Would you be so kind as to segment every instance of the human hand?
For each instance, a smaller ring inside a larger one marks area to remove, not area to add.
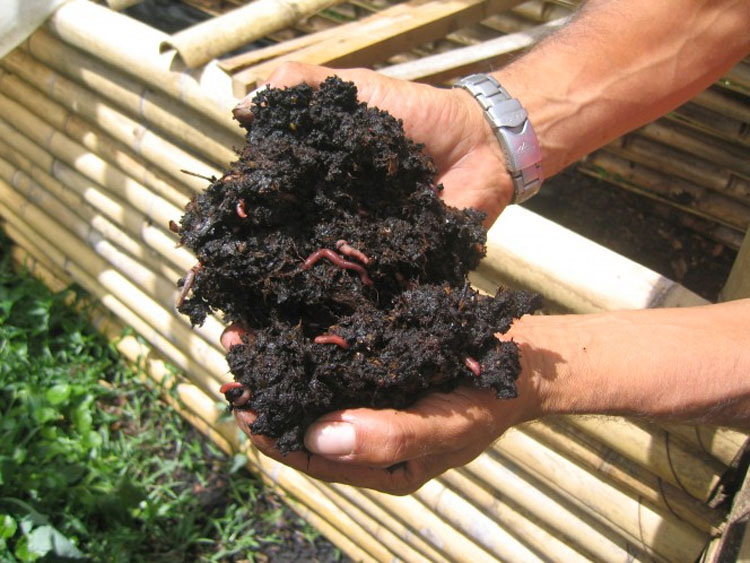
[[[416,142],[424,144],[426,152],[432,156],[438,169],[437,182],[444,185],[442,196],[447,204],[459,208],[473,207],[487,213],[485,224],[490,226],[510,200],[513,190],[500,147],[477,102],[463,89],[447,89],[389,78],[367,69],[335,69],[299,63],[285,63],[270,76],[266,83],[277,88],[294,86],[304,82],[316,88],[326,77],[334,74],[357,85],[360,101],[387,111],[403,121],[406,135]],[[252,94],[241,101],[235,110],[235,117],[241,122],[248,122],[252,117],[249,111]]]
[[[432,478],[451,468],[466,464],[485,450],[509,427],[538,416],[533,393],[521,388],[517,399],[499,400],[492,390],[460,387],[449,393],[430,393],[408,408],[402,410],[357,408],[338,411],[324,415],[309,427],[305,436],[305,447],[312,453],[296,452],[281,456],[273,439],[251,433],[250,426],[256,418],[251,410],[234,409],[234,416],[239,426],[261,452],[274,459],[320,480],[347,484],[399,495],[410,494]],[[231,326],[222,336],[222,344],[227,349],[241,342],[242,330]]]

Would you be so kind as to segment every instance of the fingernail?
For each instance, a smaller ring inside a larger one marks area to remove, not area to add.
[[[252,105],[252,101],[258,93],[267,88],[270,88],[270,85],[264,84],[249,93],[240,100],[234,109],[239,110],[248,108]]]
[[[353,452],[355,441],[355,430],[352,424],[343,422],[323,423],[313,424],[308,430],[305,437],[305,446],[310,452],[325,455],[337,456],[348,455]]]

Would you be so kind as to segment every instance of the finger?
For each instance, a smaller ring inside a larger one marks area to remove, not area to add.
[[[326,415],[311,425],[305,436],[305,444],[308,450],[333,461],[384,468],[398,463],[435,455],[450,456],[474,443],[481,450],[496,437],[497,427],[492,407],[497,400],[490,391],[464,388],[460,388],[452,393],[433,393],[422,399],[412,407],[404,410],[382,409],[350,409]]]
[[[243,344],[243,336],[247,332],[237,325],[229,325],[223,332],[220,338],[220,343],[227,351],[233,346]]]

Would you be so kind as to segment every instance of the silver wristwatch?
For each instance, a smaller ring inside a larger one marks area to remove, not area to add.
[[[472,74],[456,82],[454,86],[466,89],[478,101],[485,111],[485,116],[497,138],[505,157],[506,165],[514,186],[514,195],[511,203],[520,203],[530,198],[538,192],[542,182],[541,155],[539,144],[526,111],[517,99],[512,98],[508,92],[493,77],[483,74]]]

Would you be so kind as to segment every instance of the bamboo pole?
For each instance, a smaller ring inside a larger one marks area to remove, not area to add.
[[[185,169],[207,177],[221,174],[217,168],[173,143],[166,140],[144,125],[145,117],[139,121],[116,109],[104,101],[101,96],[54,71],[23,51],[15,50],[0,61],[0,65],[35,87],[60,104],[89,122],[94,124],[138,155],[157,167],[193,192],[201,192],[207,184],[204,180],[182,173],[179,169]],[[204,138],[200,144],[217,162],[230,162],[230,154],[210,148],[213,142],[210,138],[211,131],[203,133]],[[162,125],[167,125],[167,121],[159,120]],[[195,139],[197,135],[193,135],[189,138]]]
[[[705,159],[725,168],[745,178],[750,178],[750,161],[747,157],[746,149],[735,144],[717,139],[706,139],[704,135],[698,135],[687,126],[664,120],[657,120],[635,131],[634,134],[677,148],[699,158]]]
[[[490,553],[501,554],[503,561],[523,563],[542,560],[539,556],[477,508],[450,489],[445,487],[439,480],[432,479],[425,484],[418,490],[414,494],[427,508],[440,516],[454,527],[476,541],[480,545]]]
[[[41,116],[48,124],[69,136],[70,138],[114,165],[174,205],[182,207],[186,204],[191,194],[187,189],[176,189],[173,182],[168,182],[140,162],[135,155],[116,142],[103,131],[88,124],[45,96],[40,92],[17,77],[0,69],[0,91],[14,101]],[[172,166],[180,166],[177,162]]]
[[[178,367],[189,373],[193,381],[217,400],[220,400],[215,378],[204,369],[199,360],[191,358],[154,328],[143,320],[118,298],[107,290],[102,284],[35,232],[0,201],[0,210],[6,222],[4,227],[11,237],[17,240],[24,236],[27,240],[34,239],[34,245],[38,247],[45,256],[53,260],[57,266],[94,296],[109,310],[126,325],[131,327],[146,340],[158,349]]]
[[[519,206],[509,206],[488,232],[487,255],[477,268],[477,274],[496,287],[502,284],[523,287],[539,292],[550,302],[570,311],[582,313],[612,310],[675,306],[704,305],[707,301],[674,282],[587,239]]]
[[[630,135],[620,138],[607,146],[607,150],[618,156],[651,168],[658,168],[661,173],[684,179],[735,199],[746,205],[750,204],[750,181],[736,176],[726,169],[667,146],[635,135]]]
[[[135,5],[139,4],[142,0],[106,0],[108,7],[114,10],[120,11],[126,9]]]
[[[647,427],[618,417],[598,417],[576,416],[566,418],[568,423],[590,435],[627,458],[647,468],[664,480],[704,503],[709,500],[719,484],[725,467],[712,458],[700,452],[686,448],[679,438],[672,436],[666,431],[651,425]]]
[[[695,528],[680,521],[670,514],[660,514],[638,500],[616,489],[598,477],[568,460],[561,454],[543,446],[527,434],[517,429],[510,429],[493,448],[499,454],[509,457],[555,488],[564,498],[578,506],[606,526],[614,526],[615,532],[624,535],[627,539],[646,553],[672,561],[693,561],[700,553],[709,536],[698,532]]]
[[[195,257],[184,248],[175,248],[175,238],[144,220],[144,216],[128,204],[123,202],[116,196],[109,195],[105,190],[53,157],[0,119],[0,135],[13,149],[14,153],[19,153],[26,157],[44,173],[55,178],[60,183],[81,196],[83,200],[131,235],[143,241],[146,246],[171,262],[181,270],[187,270],[195,264]],[[39,176],[39,170],[31,170],[32,176]],[[13,156],[4,155],[8,159],[13,160]]]
[[[489,553],[454,528],[433,512],[426,510],[424,505],[417,500],[414,495],[397,497],[369,490],[363,489],[362,493],[398,519],[405,525],[429,543],[449,561],[459,563],[491,562],[497,561],[497,557]]]
[[[6,180],[21,195],[36,205],[50,216],[54,216],[59,225],[74,234],[104,260],[113,266],[123,275],[168,311],[172,309],[178,291],[175,286],[175,280],[179,277],[177,273],[168,271],[169,277],[155,273],[139,261],[134,259],[116,247],[100,233],[93,228],[64,205],[59,200],[21,171],[16,171],[12,165],[0,158],[0,177]],[[219,339],[224,327],[214,317],[209,316],[201,327],[195,327],[194,332],[201,336],[223,356],[223,351],[219,344]],[[190,324],[183,316],[176,316],[186,327]],[[95,267],[104,267],[104,261],[94,262]],[[226,365],[222,362],[218,365]]]
[[[97,58],[186,104],[232,133],[236,132],[236,125],[232,120],[230,111],[236,101],[231,94],[231,85],[229,77],[213,63],[205,65],[198,74],[190,72],[176,59],[174,52],[159,54],[159,44],[170,36],[133,19],[86,0],[71,0],[59,8],[49,19],[47,25],[52,32],[65,42],[84,51],[94,54]],[[34,54],[32,35],[29,45]]]
[[[62,200],[80,216],[90,226],[132,256],[167,278],[175,280],[182,276],[173,277],[177,271],[161,257],[133,237],[88,204],[82,196],[49,175],[5,142],[0,139],[0,157],[13,166],[18,171],[22,171],[56,197]],[[12,177],[5,176],[6,182],[15,186],[16,182],[14,170]],[[193,264],[195,259],[191,256],[188,262]]]
[[[332,5],[337,0],[254,0],[253,2],[222,15],[210,19],[179,32],[160,42],[160,53],[175,48],[182,61],[190,68],[195,68],[238,47],[249,43],[276,31],[293,25],[300,20]]]
[[[707,425],[663,424],[663,428],[672,434],[679,436],[682,440],[693,444],[696,449],[704,451],[728,467],[734,462],[737,456],[748,444],[749,437],[747,432],[742,432],[729,428]]]
[[[563,18],[528,30],[506,35],[474,45],[456,49],[407,62],[386,67],[378,70],[381,74],[405,80],[417,80],[437,84],[470,73],[499,67],[520,51],[533,45],[550,32],[563,26],[568,20]]]
[[[0,192],[3,196],[3,207],[6,211],[10,208],[17,209],[19,220],[25,221],[49,242],[64,250],[66,258],[60,264],[76,278],[88,276],[94,278],[105,288],[124,302],[129,303],[135,313],[148,321],[152,328],[165,336],[172,345],[183,347],[191,357],[203,363],[212,374],[227,373],[226,363],[222,354],[193,332],[178,318],[129,281],[125,276],[110,267],[81,241],[58,225],[53,218],[43,212],[35,205],[24,198],[4,182],[0,180]],[[223,378],[215,375],[215,380],[221,384]],[[72,255],[76,257],[77,263],[71,263]],[[83,269],[77,264],[84,263]],[[73,274],[73,268],[77,273]]]
[[[750,105],[740,97],[731,94],[716,86],[713,86],[696,95],[691,102],[741,122],[750,123]]]
[[[669,113],[665,115],[663,119],[685,124],[711,138],[716,138],[731,142],[741,146],[750,147],[750,135],[747,128],[747,123],[727,116],[721,113],[692,102],[691,100]]]
[[[722,520],[725,515],[720,511],[711,509],[687,494],[682,489],[663,481],[657,474],[625,457],[589,435],[565,424],[563,420],[547,420],[527,425],[524,430],[536,439],[571,458],[591,471],[603,475],[613,484],[644,501],[660,512],[665,514],[670,512],[694,526],[699,530],[717,536],[721,530]]]
[[[439,561],[443,559],[437,550],[419,535],[415,533],[395,516],[363,494],[361,490],[351,486],[333,483],[328,485],[341,496],[370,515],[412,548],[418,552],[416,561]]]
[[[750,206],[715,192],[706,189],[691,182],[671,177],[650,168],[634,163],[610,153],[605,149],[592,154],[587,161],[587,166],[604,171],[604,179],[615,181],[623,187],[667,201],[683,210],[708,218],[739,230],[745,230],[750,222]]]
[[[233,76],[234,91],[237,96],[244,95],[260,81],[265,80],[270,73],[283,62],[292,60],[314,64],[323,64],[340,68],[369,65],[410,49],[422,43],[442,37],[453,31],[480,21],[491,14],[507,10],[520,2],[516,0],[413,0],[360,21],[356,33],[336,34],[295,51],[244,69]]]
[[[611,563],[620,562],[631,558],[642,559],[640,550],[634,550],[630,542],[612,528],[590,517],[584,510],[560,496],[546,482],[537,480],[524,469],[508,459],[501,458],[484,453],[460,470],[471,478],[486,485],[500,501],[508,505],[514,505],[517,510],[528,511],[531,517],[539,521],[554,535],[586,555],[592,560]],[[514,521],[508,525],[517,525]]]
[[[587,557],[577,551],[574,546],[568,544],[546,529],[538,522],[504,502],[498,496],[497,492],[486,488],[460,471],[453,470],[441,475],[440,480],[450,486],[454,493],[464,497],[480,510],[498,522],[501,528],[519,538],[544,560],[549,561],[555,560],[568,562],[583,561],[588,561]]]
[[[64,75],[72,81],[94,92],[110,102],[114,107],[119,108],[155,129],[165,132],[197,154],[222,167],[235,158],[231,147],[242,140],[243,132],[231,118],[231,105],[226,108],[225,126],[219,125],[209,117],[186,105],[181,99],[148,86],[136,77],[127,74],[128,69],[113,68],[97,58],[96,53],[87,53],[72,47],[43,29],[39,29],[28,39],[26,47],[31,55],[59,75]],[[127,144],[134,150],[149,150],[149,136],[141,135],[140,127],[130,134],[132,141]],[[58,85],[52,79],[43,89],[54,99],[71,95],[65,92],[69,84]],[[10,69],[31,81],[39,68],[26,73],[23,66],[16,64],[20,58],[14,55],[6,62]],[[91,100],[85,95],[79,102],[82,111],[92,114],[91,105],[93,101],[93,115],[97,114],[96,97]],[[76,91],[75,96],[81,95],[81,91]]]
[[[178,220],[182,215],[182,210],[156,195],[144,186],[105,161],[97,155],[89,151],[34,115],[19,104],[0,94],[0,112],[5,120],[25,135],[57,157],[66,162],[95,182],[120,196],[154,223],[166,229],[170,220]]]
[[[376,541],[388,548],[397,560],[412,563],[420,563],[424,561],[424,557],[398,537],[391,529],[384,525],[373,516],[342,495],[330,485],[323,485],[320,481],[310,480],[310,484],[317,489],[332,502],[345,514],[360,525],[365,532]]]

